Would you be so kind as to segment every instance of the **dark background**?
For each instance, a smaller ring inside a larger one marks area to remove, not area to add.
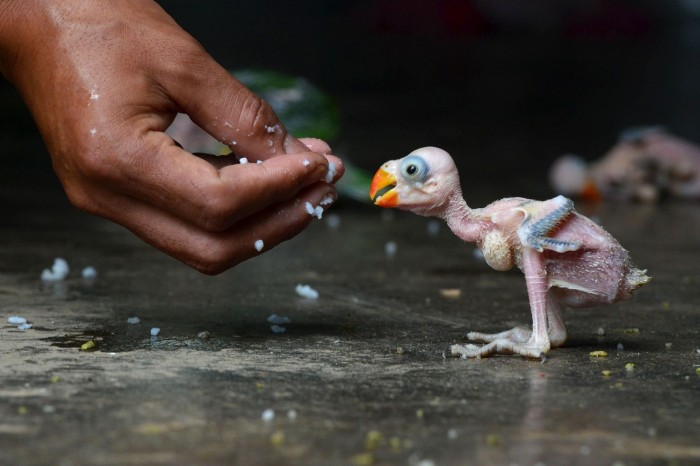
[[[387,0],[375,1],[323,0],[234,2],[219,0],[197,2],[174,0],[159,3],[223,65],[233,69],[256,67],[304,76],[332,95],[339,104],[342,117],[341,133],[332,145],[338,153],[371,172],[386,159],[399,157],[424,144],[441,146],[456,156],[467,193],[480,202],[507,195],[542,197],[551,194],[546,183],[546,171],[552,159],[568,151],[591,159],[599,157],[613,144],[622,128],[640,125],[664,125],[673,133],[700,142],[700,1],[466,0]],[[59,186],[50,171],[50,163],[32,121],[16,93],[6,81],[0,81],[0,143],[4,147],[3,180],[25,179],[43,186]]]

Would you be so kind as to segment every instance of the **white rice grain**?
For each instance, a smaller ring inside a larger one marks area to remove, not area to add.
[[[264,245],[264,241],[259,239],[255,241],[254,245],[255,249],[259,252],[263,249]]]
[[[243,165],[248,164],[248,159],[245,157],[241,157],[239,160],[239,164]]]
[[[332,182],[333,178],[335,177],[336,169],[335,165],[333,162],[329,162],[329,167],[325,180],[328,183]]]
[[[51,270],[45,268],[41,275],[41,279],[44,281],[59,281],[64,279],[68,274],[70,270],[67,261],[62,258],[56,258],[52,266]]]
[[[89,267],[85,267],[82,271],[81,274],[84,279],[93,279],[97,277],[97,272],[95,268],[91,266],[87,266]]]
[[[139,324],[140,322],[140,318],[135,316],[134,317],[130,317],[127,319],[127,323],[132,325]]]
[[[319,295],[318,291],[317,291],[310,286],[305,284],[298,284],[295,288],[296,293],[300,296],[305,298],[314,300],[318,299]]]
[[[302,162],[304,166],[308,166],[310,163],[311,162],[307,159],[304,159],[303,162]]]
[[[392,257],[396,255],[398,247],[396,242],[392,241],[390,241],[385,244],[385,252],[387,256]]]
[[[333,229],[337,229],[340,227],[341,221],[340,216],[336,214],[331,214],[327,216],[326,217],[326,223],[329,228]]]
[[[7,320],[7,322],[11,324],[16,325],[26,324],[27,320],[25,318],[17,316],[10,316]]]
[[[264,410],[261,415],[261,419],[266,422],[271,422],[273,421],[275,417],[275,413],[273,409],[267,408],[269,409]]]
[[[271,325],[270,328],[273,333],[278,334],[284,333],[286,330],[286,328],[282,326],[278,325]]]
[[[322,219],[323,213],[324,211],[323,207],[321,207],[320,205],[315,208],[313,216],[314,214],[319,220]]]
[[[312,216],[315,214],[315,209],[311,203],[310,202],[306,202],[305,205],[305,209],[308,214]]]
[[[160,328],[156,327],[152,327],[150,331],[150,335],[154,337],[158,335],[160,332]]]
[[[24,331],[32,328],[33,326],[33,325],[28,323],[24,323],[17,326],[17,327],[19,330]]]
[[[267,317],[267,321],[271,324],[278,325],[289,324],[291,323],[291,319],[285,316],[279,316],[276,314],[271,314],[271,315]]]

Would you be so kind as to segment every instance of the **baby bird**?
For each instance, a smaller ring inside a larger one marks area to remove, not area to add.
[[[552,348],[563,346],[568,336],[560,314],[560,306],[589,307],[616,302],[631,297],[632,292],[650,280],[645,271],[634,267],[626,250],[606,231],[588,218],[577,213],[571,200],[561,196],[545,201],[538,201],[522,198],[506,198],[479,209],[471,209],[463,199],[456,165],[448,153],[436,147],[425,147],[414,151],[404,158],[387,162],[376,172],[370,187],[370,197],[377,206],[404,209],[420,215],[442,218],[459,238],[467,242],[475,242],[489,265],[499,271],[509,270],[515,265],[522,270],[525,276],[532,317],[532,329],[515,328],[494,334],[470,332],[467,336],[470,341],[483,342],[482,346],[471,344],[449,346],[447,356],[484,357],[496,354],[517,354],[531,358],[542,358]]]

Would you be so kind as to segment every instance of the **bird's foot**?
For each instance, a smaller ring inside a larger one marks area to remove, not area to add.
[[[489,334],[478,332],[468,332],[467,337],[470,341],[474,341],[488,343],[498,340],[508,340],[514,343],[524,343],[530,340],[533,332],[529,329],[520,327],[515,327],[509,330],[493,334]]]
[[[445,357],[478,358],[487,357],[499,354],[517,354],[529,358],[544,360],[546,354],[549,350],[550,346],[548,342],[536,342],[531,339],[524,342],[518,342],[511,339],[503,338],[499,338],[493,340],[482,346],[471,344],[467,344],[463,345],[457,344],[449,346],[444,353]]]

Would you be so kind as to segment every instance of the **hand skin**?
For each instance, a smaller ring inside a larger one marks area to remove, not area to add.
[[[0,0],[0,71],[16,86],[30,109],[52,157],[53,166],[71,202],[79,208],[121,224],[148,243],[201,272],[214,275],[259,254],[254,245],[257,239],[264,240],[263,252],[301,232],[313,218],[303,208],[306,201],[316,206],[326,195],[337,196],[333,184],[343,173],[342,163],[322,140],[297,140],[288,134],[268,104],[252,93],[209,56],[202,47],[152,0]],[[239,165],[235,156],[221,158],[201,157],[188,153],[164,133],[178,112],[188,114],[194,122],[252,163]],[[324,181],[331,161],[337,169],[331,184]]]

